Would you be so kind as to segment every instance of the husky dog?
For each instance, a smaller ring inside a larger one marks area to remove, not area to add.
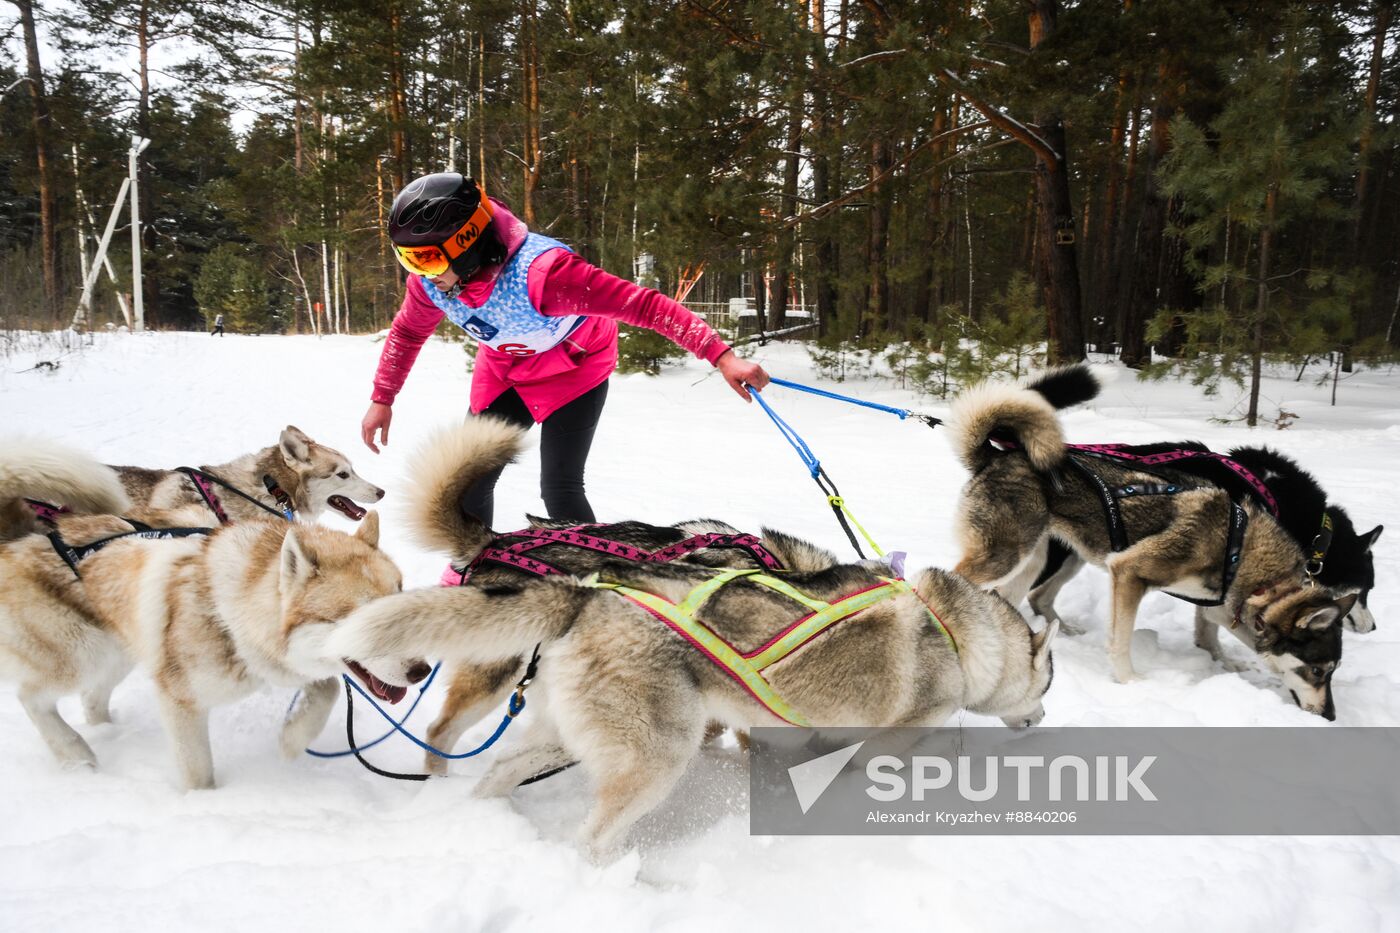
[[[1277,521],[1310,556],[1326,520],[1332,537],[1315,576],[1318,583],[1340,593],[1355,592],[1359,597],[1343,621],[1346,628],[1359,633],[1371,632],[1377,625],[1366,603],[1375,581],[1373,547],[1384,528],[1379,525],[1364,534],[1358,532],[1344,509],[1330,502],[1317,480],[1286,455],[1263,447],[1232,448],[1227,456],[1264,482],[1277,503]],[[1058,618],[1053,603],[1060,590],[1085,564],[1073,551],[1052,537],[1047,561],[1028,595],[1031,609],[1048,620]],[[1229,491],[1234,499],[1259,495],[1253,487],[1214,459],[1184,459],[1173,464],[1175,470],[1201,478]],[[1125,446],[1126,453],[1145,455],[1167,450],[1209,451],[1196,441],[1164,444]],[[1074,633],[1076,629],[1062,621],[1065,632]]]
[[[395,703],[405,691],[377,680],[354,661],[328,652],[327,637],[339,619],[372,599],[401,590],[401,575],[378,547],[378,517],[371,511],[354,536],[317,526],[258,519],[227,525],[199,535],[173,539],[116,538],[81,561],[82,580],[55,555],[52,541],[34,533],[0,545],[0,672],[0,678],[19,683],[19,699],[53,753],[63,764],[96,766],[92,748],[60,717],[55,704],[60,696],[80,692],[88,722],[110,722],[109,694],[136,663],[148,670],[157,684],[161,714],[174,746],[183,783],[192,788],[213,786],[213,771],[207,726],[209,709],[238,699],[265,685],[302,688],[302,701],[283,726],[282,747],[287,755],[297,755],[323,727],[337,695],[338,674],[349,670],[382,699]],[[68,461],[74,489],[34,483],[23,490],[71,502],[96,502],[121,489],[112,471],[91,461]],[[132,524],[116,517],[63,515],[58,518],[59,535],[72,546],[137,530]],[[396,673],[403,679],[416,683],[430,672],[426,665]]]
[[[421,590],[377,600],[343,621],[330,641],[331,653],[355,658],[377,679],[397,686],[428,657],[480,669],[498,666],[510,673],[538,642],[541,655],[530,726],[516,751],[500,760],[480,785],[482,794],[504,794],[531,775],[577,760],[594,779],[599,799],[582,832],[585,845],[599,857],[611,851],[634,822],[665,798],[695,753],[708,723],[717,722],[737,731],[783,722],[776,711],[758,701],[726,671],[653,615],[600,585],[621,584],[677,602],[717,572],[688,560],[660,563],[551,552],[549,561],[586,563],[589,579],[580,581],[578,564],[557,575],[479,570],[465,585]],[[821,633],[763,671],[772,688],[811,725],[939,725],[960,708],[996,716],[1015,728],[1039,723],[1052,674],[1050,648],[1057,626],[1035,633],[1006,601],[946,572],[929,569],[913,575],[908,585]],[[521,434],[509,425],[478,419],[431,442],[414,471],[420,481],[409,495],[415,530],[424,544],[462,556],[478,552],[491,532],[456,509],[456,492],[513,457]],[[741,575],[707,599],[695,617],[738,652],[754,652],[811,608]],[[889,567],[870,564],[837,565],[829,553],[794,538],[765,531],[763,543],[790,568],[780,579],[811,599],[830,601],[888,583]],[[651,528],[633,523],[615,527],[649,542],[669,543],[686,536],[691,528]]]
[[[597,801],[581,832],[585,847],[598,858],[610,854],[632,824],[667,796],[698,749],[707,723],[715,720],[735,730],[782,723],[720,667],[652,615],[617,594],[568,577],[554,576],[414,591],[377,600],[347,617],[328,641],[332,653],[356,657],[372,675],[389,684],[404,684],[403,672],[427,657],[479,665],[509,661],[541,645],[531,724],[515,750],[499,760],[478,787],[483,795],[506,795],[526,776],[579,761],[597,788]],[[1053,677],[1050,648],[1057,626],[1035,633],[1009,603],[951,573],[930,569],[914,574],[907,589],[830,628],[765,670],[769,684],[813,726],[937,726],[961,708],[992,715],[1017,728],[1035,725],[1043,716],[1042,698]],[[697,613],[705,625],[737,651],[753,652],[807,612],[790,598],[742,577],[719,589]],[[716,572],[696,565],[605,561],[597,578],[679,602]],[[867,565],[840,565],[818,572],[782,574],[783,581],[812,598],[831,602],[885,580]]]
[[[469,418],[464,424],[436,432],[414,457],[411,472],[416,481],[408,493],[410,528],[421,543],[450,555],[456,568],[471,564],[491,538],[492,532],[479,522],[461,515],[457,505],[461,493],[484,475],[508,464],[517,456],[526,436],[519,428],[489,416]],[[436,748],[450,749],[467,729],[503,701],[520,674],[525,658],[514,658],[488,665],[465,664],[454,669],[442,711],[427,732],[427,741]],[[737,535],[739,530],[716,520],[696,520],[663,527],[632,521],[590,526],[587,534],[652,552],[701,534]],[[837,565],[836,557],[824,549],[779,532],[763,528],[760,545],[788,570],[819,570]],[[582,576],[601,568],[608,561],[605,553],[558,543],[547,543],[529,550],[529,555],[567,574]],[[729,546],[692,551],[685,561],[712,567],[763,567],[751,552]],[[488,560],[471,569],[471,581],[480,586],[517,585],[531,572]],[[425,755],[425,767],[430,773],[445,774],[449,761],[430,752]],[[576,523],[531,518],[532,527],[554,529],[576,527]]]
[[[384,497],[385,491],[359,477],[347,457],[335,449],[317,443],[298,428],[286,426],[277,444],[221,465],[199,468],[279,512],[282,506],[268,489],[265,477],[288,496],[293,508],[304,518],[315,519],[327,506],[358,522],[366,512],[355,500],[375,503]],[[122,484],[138,512],[169,512],[189,506],[205,506],[205,502],[191,478],[180,471],[115,466]],[[267,513],[250,502],[215,485],[213,489],[230,520],[266,517]]]
[[[976,583],[995,588],[1017,604],[1044,563],[1047,543],[1053,535],[1085,560],[1108,569],[1112,584],[1112,615],[1107,646],[1115,677],[1122,683],[1136,678],[1131,659],[1131,636],[1140,599],[1151,590],[1166,590],[1201,603],[1220,602],[1201,610],[1203,622],[1228,627],[1280,674],[1300,707],[1335,719],[1330,681],[1341,656],[1341,619],[1354,607],[1355,593],[1339,596],[1324,587],[1305,584],[1305,556],[1291,535],[1251,499],[1236,506],[1227,491],[1183,473],[1159,469],[1147,474],[1122,461],[1102,460],[1083,463],[1066,449],[1056,410],[1095,397],[1099,386],[1086,367],[1057,370],[1024,387],[983,384],[957,399],[949,421],[956,450],[972,475],[962,491],[956,524],[964,555],[955,569]],[[1107,519],[1105,502],[1111,500],[1120,520]]]

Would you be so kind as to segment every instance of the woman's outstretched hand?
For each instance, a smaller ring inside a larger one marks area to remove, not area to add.
[[[389,433],[389,429],[392,418],[392,407],[381,403],[372,402],[362,421],[361,430],[362,439],[366,446],[377,454],[381,451],[375,442],[376,431],[379,433],[379,442],[387,446]]]
[[[732,349],[725,352],[717,361],[715,365],[727,383],[746,401],[752,401],[747,385],[760,390],[768,385],[770,378],[761,365],[746,360],[739,356]]]

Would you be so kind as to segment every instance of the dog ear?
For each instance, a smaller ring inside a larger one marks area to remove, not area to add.
[[[1347,607],[1344,612],[1341,606],[1342,601],[1328,605],[1311,613],[1298,623],[1297,628],[1315,631],[1323,631],[1343,617],[1349,610],[1354,598],[1345,601]]]
[[[376,549],[378,548],[380,534],[380,524],[378,514],[375,510],[370,510],[364,516],[355,532],[354,536],[362,541],[370,547]]]
[[[1368,550],[1373,547],[1383,531],[1383,525],[1378,525],[1373,529],[1364,535],[1363,539],[1365,547]]]
[[[302,585],[318,572],[317,556],[308,543],[304,541],[296,526],[292,526],[284,538],[280,559],[281,580],[284,591],[296,588]]]
[[[1339,618],[1345,618],[1351,612],[1359,598],[1359,592],[1353,591],[1336,598],[1335,602],[1339,610]]]
[[[1032,638],[1033,668],[1038,671],[1044,668],[1050,656],[1050,647],[1060,628],[1060,623],[1058,619],[1053,621],[1043,630],[1034,634]]]
[[[310,462],[310,447],[313,442],[307,435],[295,426],[288,425],[280,435],[279,448],[285,460],[289,463],[295,462],[306,464]]]

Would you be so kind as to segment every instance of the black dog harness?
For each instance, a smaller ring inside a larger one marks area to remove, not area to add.
[[[1098,494],[1104,509],[1111,550],[1116,553],[1125,550],[1131,543],[1122,515],[1121,500],[1149,495],[1172,495],[1198,487],[1175,482],[1137,483],[1110,485],[1072,451],[1066,456],[1066,462],[1089,481]],[[1240,504],[1231,500],[1231,515],[1223,564],[1220,597],[1212,599],[1192,597],[1166,591],[1168,595],[1202,607],[1222,606],[1238,571],[1248,520],[1247,512]],[[1113,459],[1110,454],[1086,453],[1091,456]]]
[[[141,523],[125,519],[135,530],[103,538],[81,546],[69,545],[56,530],[46,536],[57,554],[70,568],[76,576],[80,578],[79,565],[86,558],[116,541],[130,539],[163,540],[208,535],[213,529],[207,528],[182,527],[163,529],[155,529]]]
[[[279,508],[272,508],[224,480],[210,473],[190,467],[181,467],[174,470],[187,476],[205,503],[214,514],[221,524],[229,524],[231,520],[214,490],[212,485],[217,485],[277,517],[292,521],[297,517],[291,498],[269,473],[261,477],[265,488],[277,503]]]

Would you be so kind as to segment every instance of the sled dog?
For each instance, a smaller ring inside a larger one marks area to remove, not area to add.
[[[457,504],[461,493],[484,475],[511,462],[518,455],[526,434],[510,424],[488,416],[470,418],[461,425],[443,429],[429,438],[412,460],[413,487],[408,493],[410,528],[421,543],[450,555],[456,569],[473,564],[493,536],[481,523],[461,517]],[[525,657],[487,665],[465,664],[453,668],[443,708],[425,737],[436,748],[450,750],[463,733],[487,713],[501,705],[522,671]],[[755,554],[767,553],[782,567],[791,570],[821,570],[838,564],[835,556],[825,549],[779,532],[763,529],[756,548],[724,544],[688,551],[685,561],[711,567],[765,567]],[[738,528],[713,520],[693,520],[664,527],[633,521],[586,526],[588,536],[652,553],[704,534],[731,539],[740,535]],[[600,569],[610,559],[605,551],[548,542],[528,550],[529,557],[566,574],[582,576]],[[537,573],[488,559],[476,563],[469,572],[471,580],[479,586],[515,585]],[[445,774],[449,761],[430,752],[425,755],[425,769],[432,773]],[[558,530],[581,527],[573,523],[530,518],[532,528]]]
[[[1056,410],[1094,398],[1099,384],[1084,366],[1052,371],[1026,387],[984,384],[956,399],[949,420],[954,448],[972,475],[960,494],[956,525],[964,556],[954,570],[1018,603],[1044,563],[1047,543],[1053,536],[1084,560],[1108,569],[1113,589],[1108,648],[1114,675],[1121,683],[1134,679],[1130,641],[1139,603],[1148,591],[1165,590],[1199,604],[1201,627],[1197,642],[1211,650],[1215,626],[1224,626],[1257,652],[1282,679],[1301,708],[1335,719],[1331,680],[1341,657],[1341,621],[1357,601],[1355,592],[1339,596],[1305,576],[1305,555],[1287,531],[1250,497],[1236,505],[1227,491],[1183,472],[1155,468],[1147,473],[1126,462],[1082,457],[1065,447]]]
[[[380,681],[402,686],[402,671],[428,658],[472,666],[509,665],[541,645],[528,731],[482,780],[482,794],[508,794],[523,778],[578,760],[597,787],[597,801],[582,830],[582,842],[599,858],[613,851],[633,823],[665,798],[697,750],[707,723],[715,721],[736,730],[791,721],[809,725],[939,725],[960,708],[996,716],[1015,728],[1039,723],[1053,672],[1049,650],[1058,626],[1036,633],[1006,601],[951,573],[928,568],[903,582],[869,562],[769,575],[743,568],[723,570],[683,561],[664,563],[604,559],[589,576],[523,574],[473,577],[463,586],[425,589],[378,599],[345,619],[330,640],[331,653],[354,657]],[[683,603],[700,588],[713,589],[692,616],[731,651],[761,658],[813,607],[880,589],[886,595],[763,667],[764,686],[782,699],[759,701],[755,686],[721,665],[676,628],[636,601],[643,592],[655,600]],[[451,469],[419,469],[418,531],[428,545],[448,550],[485,542],[486,528],[453,508],[459,483],[499,466],[511,451],[513,430],[501,425],[494,440],[479,432],[480,447],[443,456]],[[822,551],[797,540],[768,535],[766,539],[797,565]]]
[[[0,543],[0,678],[19,684],[18,698],[54,755],[64,764],[96,766],[93,749],[57,712],[57,698],[78,692],[89,723],[108,722],[110,694],[135,663],[150,673],[157,687],[162,720],[171,738],[184,786],[211,787],[214,779],[207,724],[209,710],[269,685],[301,688],[303,697],[284,725],[281,748],[288,755],[298,754],[323,727],[338,693],[339,674],[351,671],[379,698],[395,703],[405,691],[376,679],[351,659],[329,653],[326,639],[341,618],[372,599],[401,590],[400,572],[378,548],[378,514],[369,512],[355,535],[277,519],[252,519],[178,538],[147,541],[133,524],[111,515],[57,517],[58,536],[74,548],[109,538],[114,539],[80,561],[81,578],[55,553],[56,543],[37,533]],[[12,468],[0,467],[0,497],[14,498],[18,482],[24,494],[94,505],[98,511],[123,510],[116,473],[82,457],[64,460],[67,486],[36,483]],[[430,668],[412,665],[396,673],[396,683],[421,681]]]
[[[268,487],[267,479],[287,496],[292,507],[303,519],[314,519],[329,507],[358,522],[366,513],[356,500],[372,503],[383,499],[385,491],[358,476],[346,455],[316,442],[299,429],[289,425],[282,431],[277,444],[220,465],[199,467],[200,471],[211,474],[276,511],[282,511],[282,504]],[[180,512],[188,515],[187,506],[201,506],[210,509],[191,476],[179,471],[115,465],[122,484],[138,512]],[[267,511],[214,483],[210,487],[230,520],[268,517]]]
[[[1317,556],[1316,582],[1339,593],[1356,592],[1357,600],[1343,621],[1346,629],[1366,634],[1377,627],[1367,600],[1375,581],[1373,547],[1383,530],[1383,525],[1359,534],[1345,509],[1330,501],[1318,481],[1291,458],[1265,447],[1242,447],[1229,450],[1228,458],[1251,472],[1267,487],[1276,505],[1278,521],[1310,559]],[[1073,551],[1052,537],[1046,562],[1028,596],[1031,610],[1047,619],[1058,618],[1053,602],[1063,587],[1085,564]],[[1182,459],[1173,468],[1227,489],[1235,499],[1259,493],[1232,471],[1209,459]],[[1204,445],[1193,442],[1124,446],[1126,452],[1146,456],[1164,450],[1209,450]],[[1065,630],[1073,633],[1073,627],[1062,621]]]

